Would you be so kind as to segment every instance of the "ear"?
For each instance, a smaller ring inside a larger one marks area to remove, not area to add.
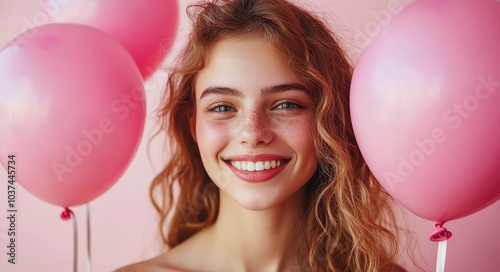
[[[196,112],[197,111],[193,110],[190,117],[189,122],[189,126],[191,134],[191,135],[196,143],[197,143],[196,130]]]

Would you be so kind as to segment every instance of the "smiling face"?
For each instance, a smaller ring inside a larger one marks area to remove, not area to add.
[[[315,152],[311,132],[314,123],[312,98],[289,67],[279,52],[261,36],[247,36],[222,40],[210,49],[206,66],[198,75],[195,88],[196,102],[196,113],[192,126],[193,134],[198,144],[203,164],[208,174],[221,191],[243,207],[252,210],[264,210],[281,203],[296,193],[312,176],[316,170],[318,161]]]

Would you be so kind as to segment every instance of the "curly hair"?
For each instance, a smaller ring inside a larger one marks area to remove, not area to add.
[[[315,148],[319,163],[317,172],[307,184],[307,200],[301,215],[303,219],[298,227],[303,235],[299,238],[297,252],[297,266],[299,270],[311,271],[386,271],[392,269],[397,250],[395,216],[392,206],[392,200],[375,179],[365,163],[355,139],[350,117],[349,102],[350,83],[353,69],[335,34],[330,31],[324,22],[302,8],[283,0],[244,0],[220,1],[215,0],[189,6],[188,10],[193,21],[192,29],[187,43],[169,73],[166,90],[162,98],[162,106],[158,112],[160,128],[157,134],[166,132],[169,138],[171,157],[164,169],[153,180],[150,190],[150,197],[160,217],[160,229],[164,245],[170,248],[175,247],[193,235],[216,221],[219,207],[219,190],[210,179],[203,167],[197,145],[190,132],[189,123],[194,105],[194,86],[198,74],[205,66],[209,49],[217,42],[229,37],[257,34],[263,35],[284,57],[292,71],[305,82],[307,88],[314,91],[314,117],[317,121],[313,133]],[[173,192],[177,186],[180,191],[178,195]]]

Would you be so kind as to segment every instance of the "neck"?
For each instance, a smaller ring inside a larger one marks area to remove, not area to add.
[[[227,195],[221,192],[219,214],[217,220],[209,230],[212,234],[214,249],[223,256],[227,256],[229,260],[234,260],[241,269],[247,271],[281,271],[288,267],[293,266],[295,256],[296,242],[298,236],[297,229],[300,213],[304,204],[305,188],[301,189],[281,204],[266,210],[256,211],[245,209],[235,202]]]

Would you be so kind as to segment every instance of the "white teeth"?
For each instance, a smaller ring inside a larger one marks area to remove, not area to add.
[[[251,172],[258,171],[262,171],[275,168],[281,165],[282,161],[281,160],[275,161],[277,160],[274,160],[270,161],[255,161],[257,162],[249,161],[232,161],[230,162],[232,166],[240,170],[250,171]]]
[[[274,161],[271,161],[270,166],[271,168],[275,168],[276,166],[276,161],[272,160]]]
[[[266,161],[264,164],[264,169],[266,169],[266,170],[271,168],[271,165],[269,161]]]

